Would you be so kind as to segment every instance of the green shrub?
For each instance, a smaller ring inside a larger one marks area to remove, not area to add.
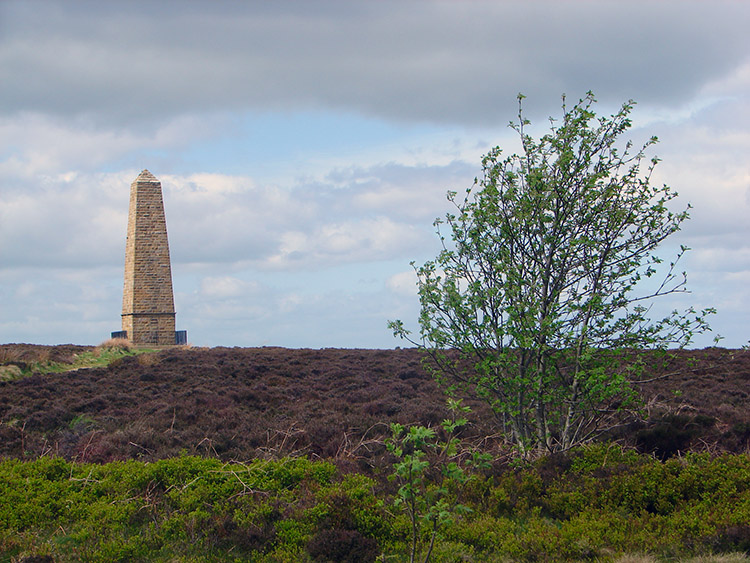
[[[46,456],[32,461],[0,460],[0,562],[31,556],[49,556],[58,561],[142,561],[247,560],[261,562],[331,560],[370,561],[381,554],[387,561],[402,561],[411,548],[412,523],[406,514],[393,511],[386,485],[360,474],[341,475],[331,463],[297,459],[224,464],[217,460],[185,456],[149,463],[132,461],[84,465]],[[567,459],[549,459],[524,467],[510,468],[491,476],[473,475],[462,501],[472,510],[436,534],[432,557],[435,561],[488,561],[612,560],[626,553],[649,553],[660,559],[739,552],[750,548],[750,455],[712,456],[692,454],[664,462],[612,446],[599,445],[572,452]],[[426,553],[429,535],[420,536],[422,558]]]

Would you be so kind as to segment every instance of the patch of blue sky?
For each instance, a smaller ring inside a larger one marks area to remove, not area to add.
[[[460,159],[477,162],[490,146],[507,142],[510,131],[506,128],[471,128],[415,122],[389,121],[353,112],[308,110],[304,111],[272,111],[194,115],[182,136],[178,125],[160,141],[156,137],[134,149],[112,158],[102,168],[107,172],[147,168],[158,174],[177,174],[212,173],[252,177],[255,181],[283,186],[291,186],[313,178],[320,178],[335,169],[390,163],[413,165],[445,164]]]
[[[236,277],[248,281],[254,281],[279,291],[293,291],[304,294],[324,294],[333,291],[350,294],[378,292],[383,289],[389,276],[410,269],[408,261],[400,260],[388,260],[375,262],[363,262],[343,264],[319,270],[311,270],[291,275],[285,272],[273,272],[258,270],[249,270],[237,273]],[[417,293],[415,284],[415,299]]]
[[[279,112],[247,113],[226,118],[227,127],[218,134],[197,139],[178,154],[185,172],[208,172],[235,175],[248,175],[260,180],[271,180],[315,174],[325,167],[357,164],[358,156],[383,150],[388,152],[423,138],[428,138],[436,132],[435,126],[398,124],[351,113],[316,111],[299,112]],[[157,150],[153,156],[161,156]],[[389,160],[385,154],[382,159]]]

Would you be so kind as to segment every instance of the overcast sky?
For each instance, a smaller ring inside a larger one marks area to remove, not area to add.
[[[444,193],[465,190],[480,173],[481,158],[493,145],[516,151],[514,134],[506,126],[517,114],[516,94],[524,92],[526,113],[544,133],[547,117],[559,115],[561,94],[575,101],[591,89],[598,98],[597,112],[609,114],[630,98],[637,101],[630,137],[638,141],[656,134],[661,140],[652,153],[662,159],[655,179],[679,191],[681,204],[692,203],[692,218],[671,242],[692,247],[683,264],[692,293],[661,303],[661,309],[716,306],[712,324],[726,347],[738,347],[750,341],[750,48],[750,2],[709,1],[327,2],[54,2],[4,0],[0,2],[0,342],[98,344],[120,327],[125,241],[130,183],[146,168],[162,182],[171,252],[177,323],[194,345],[386,348],[404,344],[387,331],[386,320],[398,318],[416,329],[418,300],[410,261],[425,262],[439,251],[431,221],[450,210]],[[695,342],[700,347],[711,344],[711,335]]]

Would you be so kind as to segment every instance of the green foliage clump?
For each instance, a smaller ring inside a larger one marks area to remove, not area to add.
[[[451,539],[489,550],[502,552],[518,560],[580,560],[620,553],[654,553],[667,558],[718,551],[743,551],[750,540],[750,457],[743,455],[712,457],[705,454],[693,454],[663,462],[608,444],[597,444],[570,452],[568,456],[549,456],[528,467],[496,476],[473,508],[481,516],[451,530]]]
[[[343,474],[331,463],[295,458],[227,464],[214,459],[183,456],[151,463],[132,461],[100,465],[69,463],[59,458],[42,457],[33,461],[3,460],[0,464],[0,561],[43,555],[61,561],[245,561],[272,562],[409,560],[411,520],[393,500],[405,497],[361,474]],[[428,467],[413,484],[427,489],[414,493],[422,496],[442,485],[446,501],[463,505],[469,510],[451,513],[451,525],[438,528],[431,554],[431,561],[615,561],[627,554],[650,554],[644,561],[677,560],[712,554],[750,550],[750,456],[692,454],[664,462],[609,444],[598,444],[543,458],[531,463],[474,473],[464,486],[449,485],[439,474],[442,463],[430,454]],[[427,524],[418,536],[426,545],[432,537]]]
[[[422,534],[429,536],[429,544],[423,559],[424,563],[430,560],[438,534],[446,527],[455,523],[455,516],[471,511],[468,507],[457,501],[455,489],[465,486],[471,477],[469,471],[489,466],[489,455],[478,451],[466,449],[456,435],[457,430],[469,422],[462,415],[470,411],[468,407],[461,406],[460,401],[448,400],[448,406],[454,417],[442,421],[441,427],[447,438],[443,441],[432,428],[421,426],[412,426],[407,429],[402,424],[391,423],[392,436],[386,443],[387,450],[396,458],[393,474],[389,477],[398,481],[399,487],[394,504],[405,512],[409,519],[411,543],[410,552],[410,563],[414,563]]]
[[[340,518],[338,525],[367,537],[384,529],[382,511],[372,492],[372,483],[364,477],[337,478],[337,469],[330,463],[288,458],[276,461],[256,461],[246,464],[224,464],[217,460],[184,456],[148,464],[133,461],[109,463],[105,465],[68,463],[59,458],[40,458],[32,462],[7,460],[0,463],[0,496],[3,500],[0,518],[0,554],[11,556],[30,554],[50,554],[62,560],[81,559],[96,561],[155,560],[233,560],[237,557],[274,560],[293,560],[302,553],[334,505],[332,498],[349,504],[347,519]]]

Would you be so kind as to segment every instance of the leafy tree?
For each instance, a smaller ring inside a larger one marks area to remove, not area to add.
[[[673,312],[660,320],[649,319],[651,299],[685,290],[686,276],[675,273],[676,262],[688,249],[683,246],[668,266],[654,252],[688,217],[688,209],[673,213],[668,206],[677,194],[667,186],[652,186],[650,179],[658,158],[644,161],[646,149],[658,141],[654,136],[637,151],[631,142],[618,143],[620,136],[632,125],[629,116],[635,102],[627,102],[611,117],[597,117],[592,108],[596,101],[590,92],[570,109],[563,98],[561,121],[550,118],[550,132],[536,140],[526,132],[530,122],[524,118],[520,94],[518,120],[510,124],[520,137],[522,153],[503,158],[500,148],[493,149],[482,159],[483,174],[460,200],[455,191],[447,194],[457,210],[434,222],[443,247],[437,258],[415,268],[421,308],[419,341],[412,339],[401,320],[388,322],[394,334],[426,349],[434,360],[434,373],[453,390],[471,391],[489,402],[512,443],[525,454],[535,451],[563,451],[602,433],[614,412],[633,403],[634,364],[620,361],[622,351],[638,349],[664,349],[687,346],[696,334],[710,329],[705,319],[713,310]]]
[[[422,533],[426,531],[430,539],[422,563],[429,563],[438,534],[454,522],[456,516],[470,512],[469,508],[457,502],[451,490],[466,484],[470,477],[469,470],[486,469],[489,465],[489,455],[464,445],[457,436],[455,431],[469,422],[463,415],[471,410],[461,405],[461,401],[448,399],[448,407],[452,413],[451,419],[445,419],[441,425],[448,439],[442,441],[433,428],[415,425],[407,428],[398,423],[391,423],[392,437],[386,441],[386,448],[395,457],[394,472],[389,478],[397,480],[399,487],[396,495],[395,506],[404,510],[409,519],[411,527],[410,563],[417,561],[417,553]]]

